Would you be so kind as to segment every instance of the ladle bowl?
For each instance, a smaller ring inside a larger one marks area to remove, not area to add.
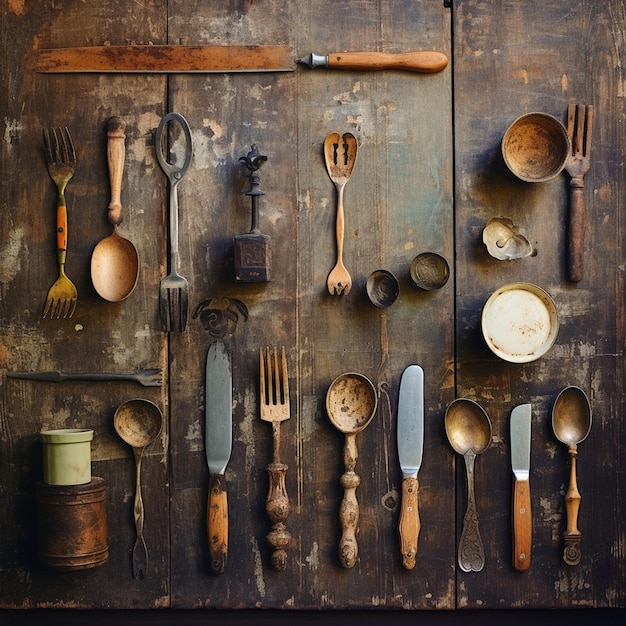
[[[141,489],[141,463],[145,448],[157,438],[162,430],[163,416],[158,406],[150,401],[142,399],[132,399],[119,406],[114,415],[114,428],[123,441],[132,447],[136,466],[136,485],[134,507],[134,515],[137,535],[133,551],[133,572],[136,579],[144,579],[146,575],[148,557],[146,544],[143,536],[144,510]]]
[[[578,444],[585,440],[591,430],[592,414],[589,398],[581,388],[574,386],[568,386],[559,393],[555,402],[552,413],[552,425],[555,436],[561,442],[568,446],[568,452],[570,456],[570,472],[568,489],[565,498],[567,525],[564,535],[564,548],[563,559],[567,565],[577,565],[581,559],[581,533],[577,526],[578,515],[581,497],[577,484],[576,462],[578,454]]]
[[[326,410],[331,423],[341,432],[345,434],[345,441],[343,452],[345,471],[340,480],[344,493],[339,515],[342,534],[339,545],[339,561],[344,568],[350,568],[355,565],[358,554],[358,545],[356,539],[359,517],[359,508],[355,490],[360,485],[360,478],[355,472],[358,453],[356,442],[356,435],[367,427],[376,413],[378,400],[376,389],[368,378],[358,373],[346,373],[339,376],[331,383],[326,396]]]
[[[458,559],[459,567],[465,572],[482,570],[485,562],[484,549],[480,535],[478,517],[475,502],[474,479],[474,464],[476,455],[482,453],[490,444],[492,432],[491,422],[485,410],[475,401],[463,398],[459,398],[450,403],[445,414],[445,428],[448,439],[453,449],[464,457],[467,478],[468,503],[464,518],[458,553]]]

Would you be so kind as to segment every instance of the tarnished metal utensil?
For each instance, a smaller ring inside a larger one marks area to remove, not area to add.
[[[476,402],[469,399],[461,398],[453,401],[448,407],[445,414],[445,428],[448,439],[453,449],[459,454],[463,455],[466,467],[468,499],[458,551],[458,561],[460,569],[466,572],[473,571],[477,572],[482,570],[485,563],[484,549],[479,530],[479,521],[475,501],[474,478],[474,464],[476,456],[486,450],[490,443],[492,430],[490,420],[483,408]]]
[[[356,538],[359,520],[359,507],[356,495],[356,490],[360,483],[360,478],[355,471],[358,454],[356,442],[356,435],[367,427],[376,413],[378,400],[376,390],[372,382],[365,376],[355,373],[347,373],[339,376],[331,383],[326,396],[326,408],[329,419],[336,428],[346,436],[343,451],[343,457],[345,472],[341,477],[341,484],[344,488],[344,495],[339,512],[340,524],[343,532],[339,545],[339,560],[344,569],[355,566],[358,555],[358,546]]]
[[[352,283],[351,277],[343,263],[343,250],[345,225],[343,199],[345,186],[352,174],[357,154],[357,139],[350,133],[344,133],[342,137],[337,133],[330,133],[326,138],[324,144],[324,153],[327,172],[336,189],[337,197],[336,231],[337,253],[337,260],[327,279],[327,287],[330,295],[347,295],[351,289]]]
[[[114,428],[123,441],[132,447],[136,466],[136,486],[134,504],[134,515],[137,535],[132,554],[133,574],[136,579],[145,579],[147,574],[148,554],[143,532],[144,524],[144,508],[141,489],[141,467],[144,451],[160,434],[163,423],[163,414],[157,405],[150,401],[142,399],[132,399],[119,406],[114,415]]]
[[[100,373],[96,372],[64,373],[57,371],[29,372],[21,372],[7,373],[7,377],[13,378],[57,383],[68,381],[92,381],[97,382],[120,381],[129,381],[136,382],[147,387],[151,387],[162,386],[163,382],[162,370],[159,368],[152,368],[148,369],[142,369],[135,372],[127,373]]]
[[[272,424],[273,438],[273,461],[266,467],[269,477],[269,490],[266,502],[266,511],[274,526],[266,538],[274,550],[271,559],[273,568],[277,571],[284,571],[287,561],[287,555],[285,548],[289,543],[291,536],[284,523],[289,513],[289,500],[286,489],[285,476],[288,466],[280,461],[280,423],[290,418],[289,382],[285,349],[283,345],[280,358],[277,349],[260,350],[260,418]]]
[[[178,198],[177,187],[188,169],[192,156],[192,140],[190,128],[186,120],[182,115],[172,112],[163,117],[157,129],[155,139],[157,160],[169,181],[169,224],[170,246],[170,273],[161,280],[159,308],[163,327],[166,332],[177,331],[181,332],[186,329],[189,297],[189,285],[187,279],[177,273],[179,258],[178,225]],[[165,130],[170,122],[177,122],[182,128],[185,139],[182,164],[178,165],[169,162],[165,156],[164,135]]]
[[[58,318],[71,318],[75,310],[77,299],[77,290],[75,286],[65,273],[68,235],[67,230],[68,223],[65,190],[68,183],[75,173],[76,165],[76,154],[68,127],[44,129],[43,134],[48,171],[57,188],[57,216],[56,220],[58,277],[48,291],[43,317]]]
[[[563,558],[565,563],[569,565],[576,565],[580,563],[581,557],[581,533],[577,526],[579,508],[581,500],[581,496],[578,489],[576,469],[578,452],[577,447],[589,434],[592,422],[592,412],[588,397],[580,387],[570,386],[563,389],[556,398],[552,413],[552,426],[556,438],[567,446],[570,457],[570,469],[569,484],[565,499],[567,519],[567,527],[564,533],[564,549]]]
[[[111,199],[108,209],[108,218],[113,228],[112,234],[100,241],[93,250],[91,261],[91,276],[94,287],[99,295],[106,300],[113,302],[121,301],[129,296],[137,284],[139,265],[137,249],[131,241],[119,235],[117,228],[122,220],[121,190],[125,156],[125,121],[115,115],[109,119],[107,125],[107,159],[110,177]]]
[[[590,160],[593,118],[593,106],[569,104],[568,109],[568,118],[567,127],[571,145],[571,153],[567,160],[565,168],[571,177],[570,184],[570,203],[568,249],[568,267],[569,279],[574,282],[580,281],[583,276],[584,260],[583,262],[584,250],[585,215],[584,178],[590,167]]]

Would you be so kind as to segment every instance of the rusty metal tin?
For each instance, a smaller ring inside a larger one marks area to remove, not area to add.
[[[38,550],[41,563],[46,568],[59,571],[73,571],[93,568],[106,563],[109,557],[108,542],[108,529],[106,507],[106,487],[104,479],[99,477],[93,477],[88,484],[63,486],[38,483],[36,492],[38,523]]]

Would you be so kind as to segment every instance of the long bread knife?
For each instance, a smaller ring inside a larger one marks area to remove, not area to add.
[[[422,368],[417,365],[410,365],[404,371],[401,378],[398,407],[397,442],[399,461],[402,474],[402,490],[399,523],[400,549],[403,560],[403,565],[407,570],[415,567],[419,533],[421,526],[418,507],[418,497],[419,485],[417,477],[422,461],[424,433],[424,376]]]
[[[226,467],[230,459],[232,448],[232,377],[230,360],[224,342],[215,342],[208,350],[206,363],[205,414],[205,448],[210,477],[207,510],[207,525],[211,570],[216,574],[222,573],[226,566],[228,547],[228,507],[225,474]]]
[[[113,45],[47,49],[39,50],[36,70],[41,73],[214,73],[237,72],[287,72],[296,70],[295,54],[290,46],[272,45],[255,45],[233,46],[209,45],[134,45]],[[413,51],[404,53],[361,52],[334,53],[327,55],[312,54],[296,61],[311,67],[324,67],[349,70],[373,70],[396,69],[424,73],[439,72],[447,66],[448,60],[445,54],[433,51]]]
[[[513,408],[510,419],[511,457],[512,470],[514,475],[512,522],[513,530],[513,565],[516,570],[526,570],[530,567],[532,540],[532,520],[529,475],[530,477],[531,425],[531,404],[523,404]]]

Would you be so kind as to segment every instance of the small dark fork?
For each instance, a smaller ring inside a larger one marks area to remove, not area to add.
[[[566,170],[571,175],[570,186],[570,210],[569,221],[568,266],[569,279],[575,283],[583,278],[584,253],[585,213],[584,178],[590,167],[590,159],[593,117],[593,106],[569,104],[568,109],[568,133],[571,143],[572,151],[566,164]]]
[[[57,279],[48,291],[43,317],[56,318],[71,318],[75,310],[77,299],[77,291],[75,286],[65,274],[65,265],[67,249],[67,209],[65,197],[65,187],[74,174],[76,167],[76,157],[74,148],[68,128],[62,128],[50,128],[44,129],[43,134],[48,171],[57,188],[58,195],[57,202],[57,258],[59,274]]]

